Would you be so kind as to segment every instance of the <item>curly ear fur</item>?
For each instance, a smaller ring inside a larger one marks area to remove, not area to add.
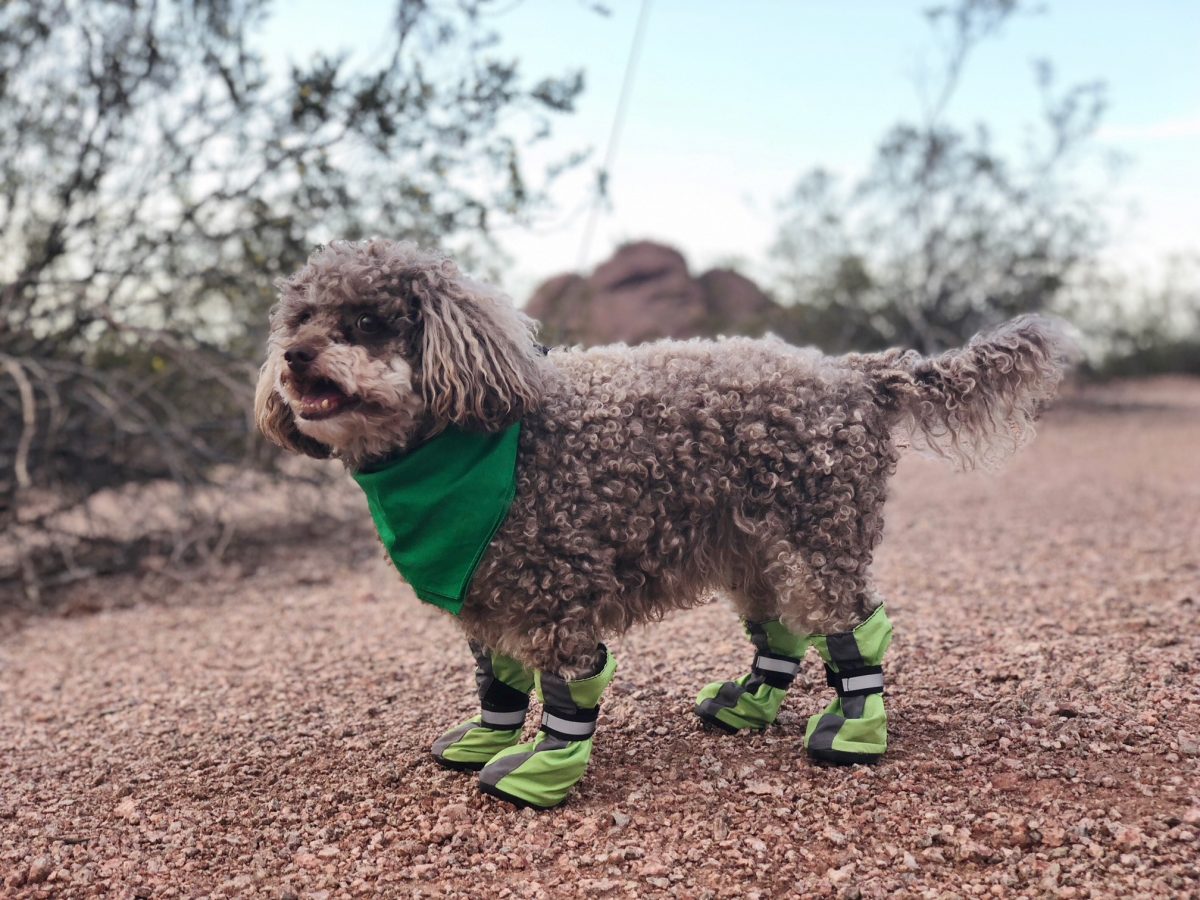
[[[277,373],[270,357],[260,370],[255,396],[255,419],[258,428],[268,439],[283,449],[321,459],[328,458],[331,454],[330,448],[300,432],[296,426],[293,413],[287,403],[280,397],[275,388]]]
[[[418,381],[426,406],[436,422],[489,431],[502,429],[538,406],[542,386],[541,354],[534,340],[535,322],[514,308],[510,300],[499,291],[463,277],[452,262],[445,260],[421,270],[410,287],[418,303],[422,334]]]

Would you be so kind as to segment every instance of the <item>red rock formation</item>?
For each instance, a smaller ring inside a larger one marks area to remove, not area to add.
[[[592,344],[617,342],[636,343],[661,337],[677,337],[761,331],[777,307],[751,280],[730,269],[713,269],[694,279],[682,254],[669,246],[643,241],[623,245],[587,277],[571,274],[556,275],[539,286],[525,307],[528,313],[542,322],[545,341]]]

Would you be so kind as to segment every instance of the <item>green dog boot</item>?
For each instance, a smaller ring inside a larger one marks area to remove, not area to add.
[[[892,627],[884,609],[882,605],[851,632],[811,636],[810,640],[826,663],[827,682],[839,695],[823,713],[810,717],[805,736],[805,746],[812,757],[827,762],[839,764],[872,763],[878,760],[887,749],[887,720],[883,699],[884,681],[881,664],[891,639]]]
[[[532,673],[512,658],[491,652],[473,643],[471,648],[476,660],[476,678],[481,704],[481,713],[447,731],[433,744],[432,752],[436,761],[447,768],[478,772],[497,753],[516,744],[520,739],[534,680]]]
[[[731,734],[744,729],[761,730],[775,721],[788,689],[798,671],[806,649],[808,638],[788,632],[777,619],[757,623],[743,620],[744,628],[757,649],[750,672],[735,681],[709,683],[697,696],[696,714],[705,722]]]
[[[480,773],[480,787],[483,792],[518,805],[546,809],[553,807],[565,800],[571,789],[584,775],[591,755],[601,696],[612,680],[616,667],[616,658],[601,645],[606,659],[596,675],[570,682],[539,670],[536,674],[536,689],[544,708],[542,727],[533,741],[505,749],[492,758]]]

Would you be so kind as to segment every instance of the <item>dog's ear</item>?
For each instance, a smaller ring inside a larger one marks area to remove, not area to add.
[[[276,376],[276,367],[270,359],[261,368],[256,388],[255,401],[255,419],[258,428],[268,439],[283,449],[321,459],[331,456],[331,448],[301,433],[296,426],[292,411],[275,390]]]
[[[418,381],[427,409],[437,421],[477,430],[496,431],[510,424],[538,405],[541,393],[541,350],[534,340],[535,322],[514,308],[510,300],[500,292],[462,277],[452,262],[444,261],[419,272],[410,286],[421,327]]]

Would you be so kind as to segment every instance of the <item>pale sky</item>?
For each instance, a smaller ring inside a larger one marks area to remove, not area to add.
[[[651,0],[646,37],[610,182],[612,209],[601,216],[585,262],[591,267],[624,240],[651,237],[682,249],[696,271],[725,260],[740,259],[752,275],[766,275],[766,255],[779,223],[778,204],[803,172],[819,165],[851,178],[864,170],[884,129],[901,118],[916,119],[920,106],[915,82],[919,59],[932,40],[921,13],[932,1],[882,0]],[[1192,0],[1048,0],[1046,13],[1011,20],[1002,35],[978,48],[948,115],[957,124],[988,123],[998,143],[1016,145],[1039,109],[1031,65],[1038,58],[1051,58],[1063,84],[1100,79],[1108,82],[1110,105],[1100,137],[1101,147],[1130,157],[1112,193],[1113,259],[1126,267],[1144,267],[1174,251],[1200,248],[1200,4]],[[525,0],[492,19],[506,51],[520,59],[528,74],[540,76],[582,66],[588,82],[576,114],[557,120],[554,153],[593,147],[593,166],[604,156],[641,0],[606,0],[612,16],[599,17],[574,0]],[[390,0],[333,3],[294,0],[279,4],[268,30],[268,50],[277,60],[304,59],[317,48],[366,54],[378,45],[393,8]],[[500,241],[513,260],[505,286],[521,302],[541,278],[577,267],[593,167],[561,181],[553,197],[558,211],[533,231],[505,230]]]

